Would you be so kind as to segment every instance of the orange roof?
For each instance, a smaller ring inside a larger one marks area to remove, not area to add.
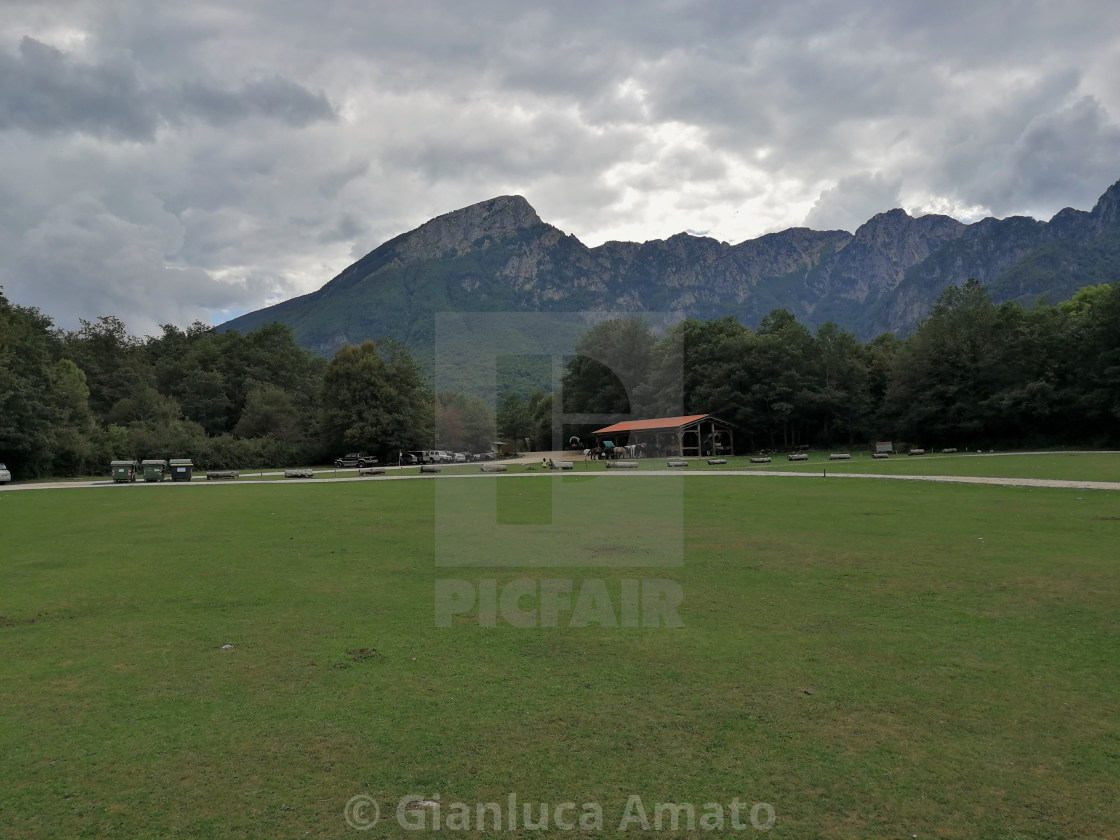
[[[621,422],[598,430],[592,433],[598,435],[626,432],[671,429],[679,428],[710,416],[706,414],[683,416],[626,422]]]

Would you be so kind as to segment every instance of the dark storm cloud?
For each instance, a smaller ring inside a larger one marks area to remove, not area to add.
[[[1024,208],[1044,214],[1050,208],[1064,203],[1088,210],[1106,186],[1120,177],[1120,128],[1093,97],[1082,97],[1067,107],[1032,118],[1010,146],[1002,166],[997,162],[985,177],[979,179],[977,198],[998,213]]]
[[[213,125],[222,126],[253,116],[280,120],[293,126],[304,126],[316,121],[334,119],[335,113],[328,100],[320,93],[314,93],[286,79],[277,76],[251,82],[237,91],[220,90],[197,83],[184,85],[179,93],[181,113],[197,116]]]
[[[23,129],[36,134],[82,133],[97,137],[151,142],[161,124],[196,118],[217,126],[253,117],[276,119],[297,126],[335,118],[333,109],[325,97],[279,76],[251,81],[234,90],[221,89],[194,81],[171,88],[141,84],[139,67],[125,58],[113,57],[94,64],[71,60],[60,50],[29,37],[22,38],[16,55],[0,54],[0,130]]]
[[[110,60],[97,64],[82,64],[69,61],[61,51],[26,36],[21,40],[17,56],[0,53],[0,129],[22,128],[35,133],[77,132],[137,140],[151,140],[159,122],[159,115],[141,89],[134,67],[124,60]]]

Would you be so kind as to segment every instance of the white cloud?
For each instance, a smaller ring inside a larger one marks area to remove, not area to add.
[[[903,181],[901,177],[889,177],[881,173],[868,173],[864,172],[842,178],[834,187],[824,190],[805,219],[805,226],[819,230],[845,230],[852,232],[872,216],[899,206],[900,192]]]

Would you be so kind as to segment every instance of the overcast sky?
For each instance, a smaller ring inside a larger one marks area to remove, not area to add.
[[[852,230],[875,213],[901,206],[912,214],[940,211],[964,221],[1021,214],[1047,219],[1066,205],[1088,210],[1120,173],[1120,4],[1112,0],[962,0],[645,2],[492,0],[191,0],[1,0],[0,19],[0,284],[13,302],[38,306],[65,328],[106,313],[121,316],[136,335],[157,332],[160,323],[213,322],[315,289],[375,246],[440,214],[501,194],[522,194],[544,219],[592,246],[610,239],[646,241],[686,230],[734,243],[791,226]]]

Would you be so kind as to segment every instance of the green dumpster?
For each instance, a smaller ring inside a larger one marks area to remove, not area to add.
[[[191,459],[171,459],[170,463],[171,477],[173,481],[191,481],[193,472],[193,464]]]
[[[140,464],[134,460],[115,460],[111,462],[111,470],[113,481],[117,483],[128,483],[135,482],[140,470]]]
[[[168,473],[168,464],[167,460],[149,459],[142,462],[144,478],[145,482],[159,482],[164,480]]]

